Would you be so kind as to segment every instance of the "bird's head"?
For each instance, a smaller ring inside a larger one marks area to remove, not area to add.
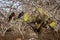
[[[13,11],[11,15],[14,17],[16,16],[16,15]]]

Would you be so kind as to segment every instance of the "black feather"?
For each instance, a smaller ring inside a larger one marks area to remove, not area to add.
[[[24,12],[22,12],[18,15],[18,19],[19,18],[24,15]]]
[[[10,16],[9,17],[8,23],[10,20],[11,20],[14,15],[14,12],[12,12]]]

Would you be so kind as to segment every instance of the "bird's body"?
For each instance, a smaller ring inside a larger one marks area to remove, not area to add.
[[[8,23],[12,18],[12,17],[16,16],[14,12],[13,11],[9,17]]]
[[[24,12],[20,12],[22,13],[19,13],[18,18],[19,18],[24,15]]]

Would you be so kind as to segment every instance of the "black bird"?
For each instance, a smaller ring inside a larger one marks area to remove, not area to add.
[[[13,11],[9,17],[8,23],[12,18],[12,17],[16,16],[14,12]]]
[[[19,13],[18,18],[19,18],[24,15],[24,12],[20,12],[22,13]]]

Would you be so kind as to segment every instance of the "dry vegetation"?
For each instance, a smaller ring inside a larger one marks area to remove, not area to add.
[[[45,10],[48,11],[49,17],[53,17],[53,19],[55,19],[57,23],[57,25],[55,29],[60,31],[60,0],[19,0],[15,1],[17,0],[12,0],[13,1],[14,1],[11,6],[7,7],[5,7],[0,8],[0,13],[1,11],[0,16],[0,40],[60,40],[60,32],[58,33],[59,32],[56,33],[55,31],[51,30],[47,30],[46,28],[42,28],[41,31],[41,33],[37,34],[39,33],[34,32],[30,25],[29,25],[22,21],[24,20],[20,19],[12,20],[11,22],[7,22],[7,19],[11,12],[14,11],[16,14],[17,15],[22,11],[26,13],[29,13],[29,15],[35,15],[37,12],[37,8],[41,7]],[[10,29],[8,28],[12,28],[12,31],[8,32],[7,33],[7,29]],[[15,2],[16,3],[19,5],[15,5],[18,7],[14,7]],[[9,11],[4,10],[4,8],[6,9],[9,8]],[[10,0],[8,1],[9,3]],[[22,16],[21,18],[23,18]],[[2,11],[2,9],[3,9],[3,10]]]

